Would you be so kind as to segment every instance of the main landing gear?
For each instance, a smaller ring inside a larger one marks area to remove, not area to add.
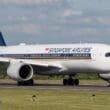
[[[78,86],[79,84],[79,79],[73,79],[72,76],[68,76],[70,77],[67,79],[63,79],[63,85],[67,85]]]
[[[33,79],[29,79],[31,80],[23,81],[18,81],[17,85],[20,86],[33,86],[34,82]]]

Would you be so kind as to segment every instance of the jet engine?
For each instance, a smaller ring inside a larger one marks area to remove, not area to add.
[[[18,81],[25,81],[30,80],[33,76],[33,69],[31,65],[23,63],[24,62],[16,61],[11,61],[8,67],[7,71],[7,75],[11,78]]]

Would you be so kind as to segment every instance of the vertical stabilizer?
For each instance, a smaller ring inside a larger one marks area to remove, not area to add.
[[[6,45],[5,41],[1,32],[0,33],[0,46],[6,46]]]

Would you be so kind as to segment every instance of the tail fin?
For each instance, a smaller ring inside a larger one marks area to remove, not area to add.
[[[1,32],[0,33],[0,46],[6,46],[6,45],[5,41]]]

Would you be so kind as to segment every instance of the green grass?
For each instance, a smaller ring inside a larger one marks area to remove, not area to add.
[[[98,75],[99,74],[93,73],[94,74],[84,73],[79,73],[81,74],[78,74],[77,73],[76,78],[80,79],[91,80],[99,80],[100,79]],[[64,78],[61,74],[61,76],[52,75],[54,76],[42,75],[44,76],[40,75],[36,75],[35,74],[34,79],[47,80],[60,80]],[[68,78],[68,75],[67,75],[64,77]]]
[[[35,89],[37,90],[25,89],[0,89],[0,110],[110,110],[110,92],[103,92],[99,91],[97,92],[83,91],[65,90],[43,90]],[[36,95],[35,101],[34,102],[32,96],[35,95]],[[95,94],[95,96],[91,96],[94,94]]]

